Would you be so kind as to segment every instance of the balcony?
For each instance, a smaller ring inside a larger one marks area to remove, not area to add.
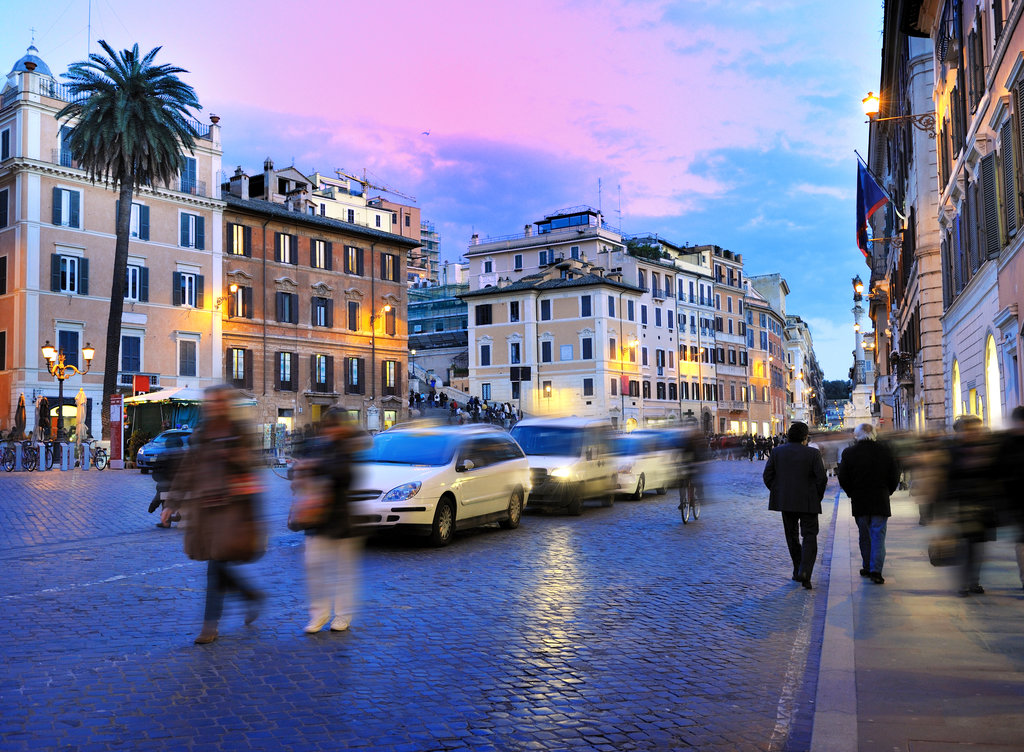
[[[181,178],[178,182],[177,189],[179,192],[202,197],[207,197],[207,187],[205,181],[186,178]]]
[[[665,288],[654,287],[652,290],[652,295],[654,299],[658,300],[662,300],[666,299],[667,295]]]
[[[144,377],[148,378],[150,388],[160,387],[160,375],[154,373],[132,372],[119,372],[117,383],[119,387],[128,387],[130,388],[134,386],[134,380],[136,376]]]
[[[51,162],[54,164],[58,164],[63,167],[78,169],[80,166],[77,160],[73,159],[71,152],[67,149],[55,148],[51,150]]]

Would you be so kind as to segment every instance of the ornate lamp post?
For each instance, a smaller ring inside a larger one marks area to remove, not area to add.
[[[88,373],[96,351],[88,342],[82,350],[86,366],[84,370],[80,370],[76,366],[65,363],[65,354],[63,350],[57,350],[47,341],[41,349],[43,357],[47,362],[48,372],[58,380],[59,389],[58,396],[58,424],[56,437],[58,441],[64,439],[63,412],[63,389],[64,381],[75,375],[84,375]]]
[[[880,98],[871,91],[862,101],[863,109],[869,123],[874,122],[908,121],[916,128],[924,132],[932,139],[936,139],[936,119],[934,114],[928,113],[883,117],[879,117],[881,106]]]

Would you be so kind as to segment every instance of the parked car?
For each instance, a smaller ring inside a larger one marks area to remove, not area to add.
[[[578,515],[582,513],[584,499],[599,497],[604,505],[611,505],[617,488],[617,461],[609,452],[612,427],[607,421],[575,418],[533,418],[520,421],[509,433],[525,452],[530,464],[532,489],[529,499],[529,507],[565,509],[570,514]]]
[[[617,492],[637,500],[641,499],[646,490],[653,489],[660,494],[664,494],[669,486],[675,482],[676,470],[673,454],[657,432],[639,431],[614,435],[611,441],[611,451],[617,460],[618,482]]]
[[[148,473],[164,454],[174,455],[182,453],[189,445],[189,440],[192,433],[190,430],[176,429],[162,432],[139,449],[136,456],[136,464],[144,475]]]
[[[374,436],[370,447],[357,455],[356,477],[351,495],[352,510],[358,522],[371,531],[401,530],[429,536],[433,545],[444,546],[451,541],[455,531],[494,522],[509,530],[519,526],[522,512],[530,493],[530,466],[521,449],[505,432],[487,427],[429,426],[390,429]]]

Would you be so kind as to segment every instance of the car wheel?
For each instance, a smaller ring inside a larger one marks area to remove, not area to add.
[[[633,500],[641,500],[645,491],[645,484],[646,482],[644,474],[641,474],[637,482],[636,490],[632,496]]]
[[[455,507],[451,497],[446,496],[441,498],[438,503],[433,522],[430,537],[431,543],[436,546],[446,546],[451,540],[454,534],[455,526]]]
[[[578,486],[574,486],[566,490],[566,495],[568,498],[568,502],[566,506],[566,510],[570,515],[577,516],[581,515],[583,510],[583,500],[581,491]]]
[[[508,508],[508,518],[500,522],[500,526],[505,529],[514,529],[518,527],[520,523],[523,509],[523,495],[521,490],[517,488],[513,492],[510,498]]]

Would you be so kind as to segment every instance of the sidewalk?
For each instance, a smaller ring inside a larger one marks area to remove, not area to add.
[[[812,749],[816,752],[847,752],[853,750],[928,752],[1024,750],[1024,594],[1017,572],[1011,530],[1000,531],[1000,540],[987,544],[980,580],[987,593],[957,598],[953,569],[933,568],[927,560],[927,544],[935,529],[918,525],[917,505],[906,492],[897,492],[892,501],[893,515],[888,525],[884,586],[859,577],[860,561],[856,526],[850,514],[849,498],[840,493],[830,572],[827,613],[818,682]]]

